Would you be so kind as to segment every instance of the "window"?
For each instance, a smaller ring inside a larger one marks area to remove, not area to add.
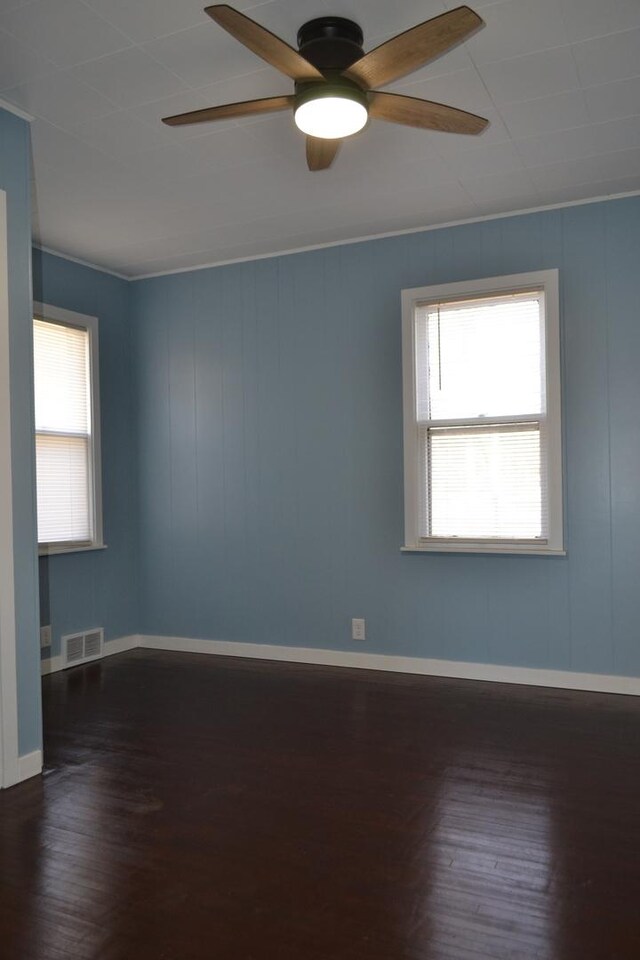
[[[40,553],[52,553],[83,549],[95,549],[102,546],[98,381],[98,320],[44,305],[36,305],[33,323],[38,537]]]
[[[558,272],[554,270],[403,291],[403,355],[405,478],[405,550],[516,553],[563,553]]]

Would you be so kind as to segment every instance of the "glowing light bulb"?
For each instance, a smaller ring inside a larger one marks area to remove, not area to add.
[[[341,90],[339,96],[323,95],[305,101],[296,108],[294,116],[295,123],[302,132],[310,136],[325,139],[334,139],[347,137],[356,133],[367,124],[368,112],[365,105],[352,97],[342,95]]]

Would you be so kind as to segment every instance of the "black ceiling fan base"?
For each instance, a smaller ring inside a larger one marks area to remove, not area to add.
[[[354,22],[345,18],[333,16],[315,18],[302,25],[298,31],[297,36],[299,51],[306,59],[320,70],[344,70],[364,55],[362,29]]]

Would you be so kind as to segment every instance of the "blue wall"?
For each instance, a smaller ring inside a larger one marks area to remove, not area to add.
[[[60,637],[67,633],[103,625],[106,639],[132,634],[137,629],[137,498],[135,420],[133,406],[130,305],[130,287],[127,281],[35,249],[33,256],[34,298],[39,301],[99,318],[99,356],[100,364],[103,500],[105,550],[66,554],[40,559],[40,614],[42,623],[52,623],[52,654],[60,653]]]
[[[41,725],[39,671],[39,647],[37,613],[38,595],[34,477],[32,340],[30,251],[31,246],[29,128],[25,121],[0,109],[0,187],[7,195],[8,232],[11,395],[13,498],[14,567],[17,641],[16,658],[17,671],[19,752],[23,755],[41,747]]]
[[[599,672],[640,675],[640,237],[640,197],[509,218],[153,279],[133,283],[139,430],[141,631],[146,633],[343,649]],[[568,554],[566,558],[400,554],[403,526],[400,294],[401,288],[555,267],[561,271],[564,378],[566,516]],[[367,645],[350,643],[350,617],[367,618]]]

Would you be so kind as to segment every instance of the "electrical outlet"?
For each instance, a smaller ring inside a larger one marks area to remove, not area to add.
[[[47,648],[51,647],[52,642],[52,638],[51,625],[47,625],[40,628],[40,643],[41,649]]]
[[[352,618],[352,639],[356,640],[365,641],[365,620],[358,618]]]

